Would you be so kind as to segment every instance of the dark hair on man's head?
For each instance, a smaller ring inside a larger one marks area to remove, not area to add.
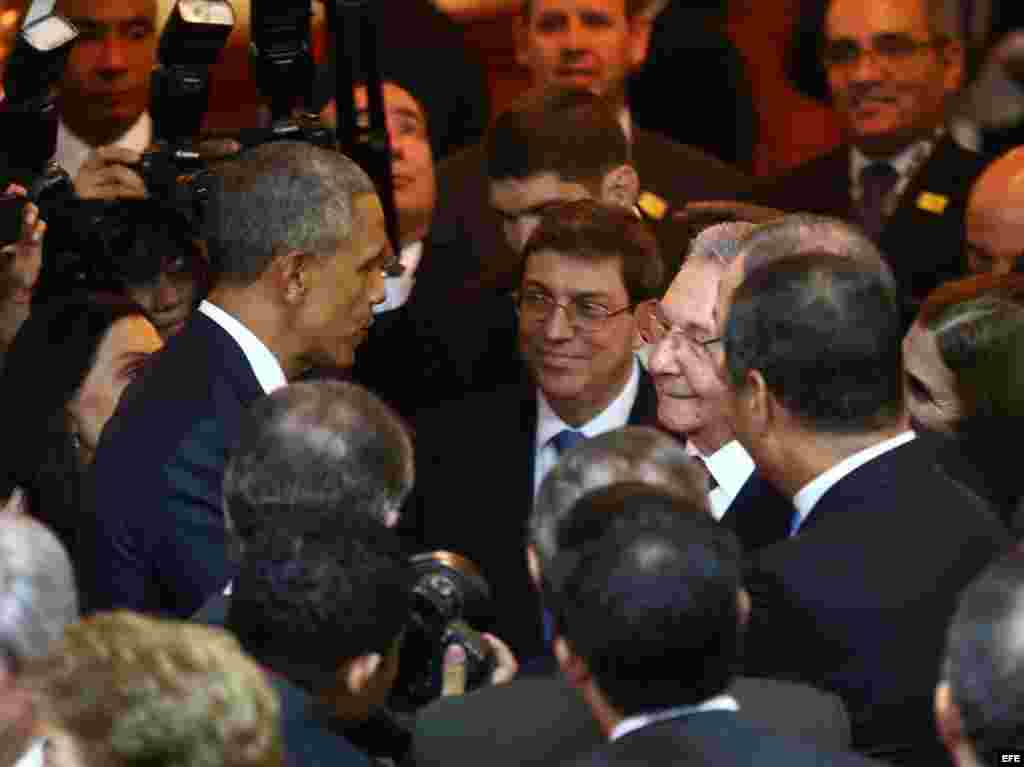
[[[983,764],[995,767],[999,764],[998,752],[1008,749],[1024,750],[1024,645],[1021,641],[1024,622],[1024,555],[1018,550],[991,564],[963,591],[948,631],[944,677],[951,687],[953,699],[959,709],[964,734]]]
[[[217,166],[213,174],[206,225],[212,264],[217,279],[240,285],[252,284],[281,251],[299,250],[316,255],[331,255],[338,246],[347,243],[357,228],[356,198],[376,193],[373,183],[359,167],[344,155],[303,142],[280,141],[261,145]]]
[[[521,271],[518,282],[521,286],[527,262],[532,255],[541,251],[549,251],[587,261],[619,260],[623,281],[630,302],[634,304],[660,296],[664,268],[659,254],[657,242],[647,225],[627,209],[590,200],[579,200],[558,204],[546,209],[538,225],[525,244],[521,258]]]
[[[741,552],[734,535],[709,516],[678,508],[685,501],[654,488],[636,484],[628,486],[612,486],[590,493],[578,502],[577,518],[593,517],[611,520],[602,538],[588,542],[581,549],[564,551],[554,562],[559,570],[563,556],[572,561],[558,598],[559,632],[588,666],[602,692],[616,709],[629,716],[645,711],[698,703],[724,691],[732,680],[740,642],[739,592],[741,587]],[[610,505],[623,509],[615,514],[601,507]]]
[[[734,295],[724,335],[726,364],[734,386],[743,387],[749,371],[759,370],[772,394],[807,426],[824,432],[843,433],[865,432],[890,426],[903,414],[902,321],[896,296],[883,272],[829,253],[806,253],[770,262],[748,276]]]
[[[553,88],[531,92],[497,117],[486,136],[487,170],[489,180],[524,179],[543,173],[556,174],[564,181],[581,183],[596,193],[605,174],[616,167],[629,163],[629,146],[616,112],[607,101],[585,90]]]
[[[650,18],[654,17],[668,4],[669,0],[623,0],[625,13],[627,19],[631,19],[642,14]],[[532,12],[532,0],[522,0],[521,15],[528,20]]]
[[[247,550],[242,570],[234,581],[227,622],[228,628],[237,636],[245,649],[262,663],[310,692],[332,685],[337,672],[345,662],[370,653],[387,654],[403,630],[409,611],[409,581],[395,533],[369,519],[348,519],[348,528],[331,540],[314,540],[298,536],[277,535]]]
[[[363,387],[351,383],[316,381],[288,385],[255,402],[242,426],[238,441],[227,465],[223,484],[224,506],[234,536],[243,546],[283,526],[308,537],[331,538],[348,517],[363,516],[383,525],[390,514],[398,512],[411,489],[414,475],[413,450],[409,433],[396,414],[384,402]]]
[[[642,482],[688,499],[704,513],[708,513],[705,480],[680,442],[672,436],[651,427],[628,426],[582,441],[564,454],[542,482],[529,520],[529,541],[534,547],[545,571],[562,547],[562,530],[571,525],[577,509],[576,502],[587,493],[617,483]]]

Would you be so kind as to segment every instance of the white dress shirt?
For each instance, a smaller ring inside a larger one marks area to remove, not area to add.
[[[895,437],[883,441],[857,452],[836,464],[807,484],[794,496],[793,502],[799,517],[793,533],[802,525],[818,502],[830,488],[859,467],[884,454],[913,440],[916,436],[914,431],[908,430]]]
[[[710,456],[703,456],[693,443],[688,441],[686,445],[687,452],[705,465],[718,485],[708,494],[712,514],[716,520],[721,520],[729,507],[755,469],[754,461],[740,443],[735,439],[720,448]]]
[[[44,767],[45,761],[45,752],[48,738],[40,737],[34,740],[30,746],[18,760],[16,760],[13,767]]]
[[[558,462],[558,451],[550,441],[563,430],[568,429],[582,432],[586,437],[590,438],[626,425],[638,393],[640,376],[639,364],[634,357],[631,375],[620,394],[599,414],[579,428],[569,426],[556,414],[539,389],[537,395],[537,423],[535,447],[534,478],[534,486],[535,496],[545,476]]]
[[[57,149],[55,157],[56,162],[74,179],[88,157],[97,148],[88,144],[74,133],[61,121],[58,127]],[[143,112],[133,125],[111,145],[130,149],[140,152],[146,149],[151,143],[153,126],[151,117],[148,112]]]
[[[373,307],[373,312],[377,314],[393,310],[401,307],[407,302],[415,283],[415,274],[422,257],[423,244],[421,240],[402,247],[399,261],[406,269],[399,277],[385,277],[385,300]]]
[[[731,695],[723,694],[707,700],[702,703],[691,706],[682,706],[638,715],[621,720],[613,729],[608,740],[613,742],[634,731],[655,723],[699,713],[711,711],[728,711],[735,712],[739,710],[739,704]]]
[[[264,392],[268,394],[287,384],[286,376],[277,358],[263,342],[233,316],[211,302],[203,300],[197,310],[222,328],[237,342]]]

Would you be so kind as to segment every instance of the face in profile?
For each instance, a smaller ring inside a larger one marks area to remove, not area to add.
[[[556,308],[544,317],[520,310],[519,343],[521,353],[537,384],[557,412],[559,403],[571,403],[575,410],[599,412],[620,393],[632,370],[636,322],[631,312],[625,311],[600,322],[576,326],[570,322],[564,309]],[[573,309],[578,315],[595,309],[617,312],[629,306],[630,300],[623,281],[621,259],[617,257],[589,260],[548,250],[542,250],[529,255],[520,289],[520,297],[541,296],[561,304],[574,303]]]
[[[834,106],[843,120],[850,140],[868,154],[877,155],[893,154],[933,131],[943,118],[946,98],[959,88],[962,71],[962,52],[957,44],[943,41],[930,27],[927,11],[927,0],[832,0],[826,19],[824,59]]]
[[[110,143],[125,133],[148,106],[151,71],[154,67],[157,41],[155,26],[156,0],[58,0],[58,8],[78,28],[79,36],[70,55],[61,86],[61,110],[63,118],[75,133],[95,146]]]
[[[930,430],[945,433],[952,433],[962,415],[962,404],[956,385],[956,377],[942,359],[937,343],[935,333],[915,321],[903,340],[903,350],[905,381],[905,393],[908,410],[914,422]]]
[[[637,19],[631,20],[626,17],[625,0],[531,0],[529,16],[523,18],[518,31],[516,52],[518,62],[530,71],[534,86],[547,87],[551,86],[585,88],[599,95],[608,95],[614,98],[623,94],[626,77],[645,60],[649,39],[649,24]]]
[[[509,246],[517,253],[521,253],[530,236],[537,227],[545,209],[557,203],[586,199],[594,197],[583,184],[564,180],[558,173],[544,171],[522,179],[512,178],[496,180],[490,182],[491,206],[502,216],[504,233]]]
[[[650,315],[640,324],[646,341],[654,343],[648,365],[657,389],[659,421],[668,429],[688,436],[705,455],[710,455],[732,438],[722,410],[722,402],[726,389],[714,357],[720,345],[720,331],[716,308],[719,284],[725,266],[711,258],[699,255],[687,259],[662,300],[643,307]]]
[[[163,343],[154,326],[142,315],[132,315],[116,320],[98,346],[94,362],[74,397],[67,405],[72,433],[77,434],[81,443],[82,457],[89,462],[94,453],[103,428],[113,413],[121,396],[128,384],[140,374],[150,356],[161,348]]]
[[[373,317],[373,306],[383,301],[385,294],[385,269],[393,259],[387,236],[383,211],[376,194],[365,194],[355,197],[353,208],[354,230],[348,241],[341,243],[334,254],[324,254],[306,259],[309,281],[303,288],[304,293],[296,328],[306,341],[307,350],[304,356],[310,365],[347,368],[353,364],[356,348],[367,336]]]
[[[198,303],[199,299],[199,283],[189,256],[179,253],[164,257],[159,273],[150,280],[125,286],[125,294],[146,310],[158,332],[165,341],[180,331]]]

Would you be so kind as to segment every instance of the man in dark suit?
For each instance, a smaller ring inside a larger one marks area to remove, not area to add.
[[[827,11],[822,52],[833,103],[842,121],[847,141],[834,151],[810,161],[763,185],[754,195],[763,203],[780,209],[832,215],[860,224],[878,244],[893,267],[901,292],[912,302],[920,302],[937,284],[963,274],[964,213],[969,187],[986,163],[983,157],[958,147],[943,126],[947,99],[960,88],[963,66],[963,47],[938,0],[832,0]]]
[[[759,550],[750,562],[745,580],[753,605],[745,653],[745,672],[801,680],[840,694],[852,714],[854,749],[900,765],[938,765],[946,760],[935,740],[930,701],[938,677],[942,635],[960,589],[1010,542],[1004,527],[979,499],[951,480],[937,467],[934,446],[914,436],[905,407],[902,373],[900,311],[890,276],[868,257],[858,260],[821,252],[787,256],[784,251],[751,272],[731,297],[724,339],[725,361],[731,391],[727,401],[735,431],[765,477],[795,503],[790,538]]]
[[[221,506],[221,482],[228,451],[235,439],[243,412],[259,397],[316,365],[348,366],[371,321],[372,306],[384,297],[384,270],[392,266],[379,200],[368,177],[345,157],[304,143],[281,142],[258,147],[218,170],[212,195],[210,246],[219,281],[188,324],[126,395],[104,432],[94,463],[88,522],[83,524],[83,551],[89,559],[79,575],[90,609],[120,607],[187,617],[230,579]]]
[[[663,427],[686,438],[688,451],[703,468],[710,484],[709,495],[711,514],[734,531],[747,552],[786,538],[793,509],[791,502],[763,480],[745,449],[735,438],[722,403],[727,389],[713,358],[720,345],[723,324],[716,307],[719,285],[722,275],[738,253],[740,240],[755,228],[753,224],[735,222],[715,225],[701,231],[692,243],[683,265],[661,300],[644,305],[637,311],[642,336],[651,346],[648,366],[658,392],[658,416]]]
[[[601,734],[584,702],[557,671],[553,656],[548,669],[522,668],[519,677],[506,685],[472,692],[466,696],[444,698],[418,712],[411,753],[416,765],[469,764],[513,765],[561,763],[601,744]],[[690,501],[679,513],[709,513],[704,478],[681,444],[671,436],[649,427],[628,426],[588,439],[567,451],[543,481],[530,520],[527,549],[531,577],[549,605],[558,598],[544,574],[564,548],[577,549],[600,536],[617,513],[629,513],[627,508],[608,504],[603,518],[589,519],[578,512],[577,500],[595,490],[624,483],[639,483]],[[736,678],[730,688],[747,719],[776,732],[814,742],[828,748],[845,748],[849,743],[849,722],[839,698],[806,686],[762,679]],[[545,671],[542,676],[523,676],[533,671]]]
[[[650,0],[525,0],[517,23],[515,44],[517,60],[529,70],[533,86],[538,89],[565,88],[586,89],[609,101],[629,139],[631,164],[639,178],[639,189],[647,193],[638,198],[647,215],[662,228],[667,228],[666,211],[696,199],[730,199],[749,190],[749,182],[742,173],[694,148],[677,144],[655,133],[642,130],[632,123],[626,100],[626,77],[645,60],[652,21],[648,14]],[[485,146],[476,145],[446,159],[438,171],[438,213],[430,240],[455,246],[469,263],[482,269],[492,287],[507,290],[514,287],[516,257],[501,235],[501,216],[488,205],[489,196]],[[662,240],[665,259],[677,258],[683,246],[667,248]]]
[[[632,309],[639,302],[656,296],[662,273],[656,243],[644,224],[623,208],[583,200],[554,207],[547,212],[526,246],[518,294],[520,351],[533,381],[514,381],[421,417],[416,424],[417,483],[402,523],[421,547],[453,550],[477,562],[491,586],[497,612],[494,632],[510,644],[521,660],[545,653],[539,601],[530,585],[522,543],[524,530],[537,488],[561,450],[584,437],[590,437],[630,423],[654,423],[656,406],[653,387],[633,354],[636,325]]]
[[[734,765],[767,764],[808,765],[867,765],[868,761],[851,754],[820,750],[806,742],[778,734],[750,721],[745,706],[729,689],[741,644],[741,627],[750,605],[742,590],[740,546],[730,532],[678,497],[641,484],[612,486],[586,495],[579,503],[578,515],[608,517],[613,521],[600,537],[579,549],[562,551],[553,566],[559,577],[555,650],[561,670],[586,703],[608,743],[577,759],[575,765],[604,765],[649,763]]]

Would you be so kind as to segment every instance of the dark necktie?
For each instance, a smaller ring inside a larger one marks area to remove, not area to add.
[[[861,171],[860,178],[862,194],[859,207],[861,225],[871,238],[877,242],[883,229],[886,213],[885,209],[888,196],[899,181],[899,175],[889,162],[875,162],[868,165]]]
[[[579,442],[586,439],[586,435],[579,431],[569,429],[565,429],[554,436],[551,441],[560,456]]]

